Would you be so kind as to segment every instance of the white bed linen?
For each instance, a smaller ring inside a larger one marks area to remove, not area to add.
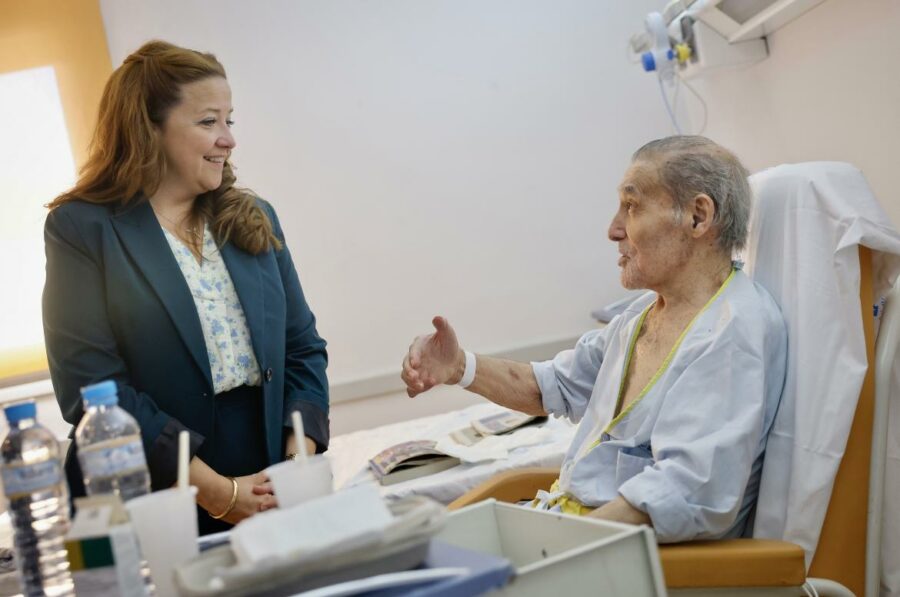
[[[331,462],[336,490],[365,482],[373,482],[374,478],[368,467],[368,460],[383,449],[402,442],[416,440],[440,440],[452,431],[468,426],[472,420],[507,410],[489,402],[446,413],[355,432],[332,438],[329,449],[326,454]],[[544,444],[515,447],[509,450],[508,458],[477,464],[462,464],[442,472],[383,487],[380,492],[388,499],[397,499],[413,495],[423,495],[445,504],[449,503],[470,489],[498,473],[511,469],[536,466],[547,467],[559,467],[574,435],[575,426],[566,420],[551,418],[544,424],[547,434]]]

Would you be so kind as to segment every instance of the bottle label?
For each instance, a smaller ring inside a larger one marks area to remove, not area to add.
[[[146,462],[141,440],[136,437],[125,437],[99,442],[83,448],[79,448],[78,454],[84,478],[105,477],[110,477],[146,468]]]
[[[33,464],[12,466],[7,466],[2,469],[2,478],[5,495],[10,499],[37,492],[57,485],[62,482],[62,473],[61,466],[58,460],[49,460]]]

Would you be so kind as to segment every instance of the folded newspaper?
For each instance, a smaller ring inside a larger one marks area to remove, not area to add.
[[[431,440],[417,440],[394,445],[380,452],[369,461],[369,466],[379,483],[383,485],[389,485],[435,473],[451,468],[460,464],[460,460],[445,453],[436,448],[436,442]]]
[[[507,411],[472,421],[470,426],[450,433],[450,437],[459,444],[466,446],[470,446],[489,436],[506,434],[527,425],[540,424],[547,420],[547,416],[535,416],[513,411]]]

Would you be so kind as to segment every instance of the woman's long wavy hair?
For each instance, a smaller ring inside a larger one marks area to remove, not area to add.
[[[166,173],[165,155],[158,134],[171,109],[182,101],[182,85],[213,77],[225,77],[224,68],[213,55],[179,47],[163,41],[150,41],[125,59],[122,65],[114,71],[105,87],[100,105],[98,120],[89,149],[88,158],[74,187],[56,198],[47,207],[51,210],[70,201],[80,200],[95,203],[126,203],[147,198],[156,192]],[[273,232],[271,223],[251,192],[233,186],[236,180],[231,163],[225,162],[220,187],[196,197],[189,224],[207,221],[218,245],[229,241],[252,255],[282,247]]]

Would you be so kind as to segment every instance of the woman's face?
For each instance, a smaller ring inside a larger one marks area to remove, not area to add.
[[[170,110],[161,128],[161,141],[166,161],[166,174],[161,186],[174,195],[183,195],[192,198],[219,187],[222,180],[224,164],[236,144],[230,129],[232,108],[230,87],[225,78],[212,77],[186,84],[181,87],[182,101]]]

